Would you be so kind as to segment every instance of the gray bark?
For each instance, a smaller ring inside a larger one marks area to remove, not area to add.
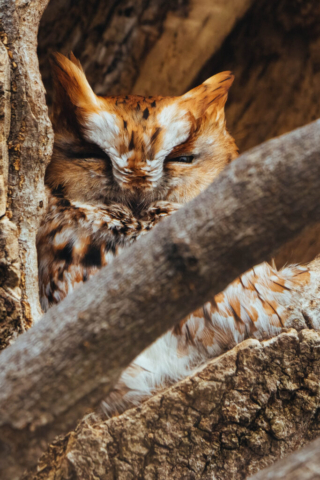
[[[15,478],[21,469],[34,463],[44,440],[51,440],[55,434],[68,430],[90,407],[94,407],[111,389],[121,372],[133,358],[171,326],[221,291],[237,276],[264,259],[309,224],[320,220],[319,190],[320,186],[320,151],[319,144],[320,120],[303,128],[255,148],[232,163],[206,191],[120,255],[113,263],[47,313],[42,321],[21,337],[0,355],[0,436],[3,447],[0,454],[2,478]]]

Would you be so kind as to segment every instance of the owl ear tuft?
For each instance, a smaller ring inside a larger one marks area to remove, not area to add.
[[[228,97],[228,92],[234,80],[234,76],[230,71],[226,71],[213,76],[197,87],[191,90],[181,97],[180,96],[182,103],[184,103],[197,119],[206,113],[210,114],[214,111],[224,111],[224,107]]]
[[[79,70],[84,73],[81,63],[80,63],[79,59],[76,58],[72,51],[69,54],[69,60],[80,69]]]
[[[98,107],[98,101],[87,80],[79,60],[71,53],[68,58],[58,52],[52,55],[50,62],[52,67],[54,83],[53,118],[53,123],[56,128],[62,127],[66,127],[66,123],[73,123],[78,119],[86,112],[95,111]]]

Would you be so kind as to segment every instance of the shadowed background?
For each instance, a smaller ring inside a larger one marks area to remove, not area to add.
[[[39,39],[39,54],[40,66],[50,105],[52,88],[49,60],[50,52],[59,51],[65,54],[71,51],[80,59],[90,82],[97,94],[107,95],[111,94],[134,93],[144,95],[178,95],[216,73],[230,68],[235,74],[236,79],[227,104],[227,125],[242,152],[268,139],[303,125],[319,117],[320,107],[320,3],[316,0],[193,0],[175,0],[168,2],[161,0],[51,0],[40,24]]]

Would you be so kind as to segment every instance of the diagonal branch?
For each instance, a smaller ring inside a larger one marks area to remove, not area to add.
[[[205,192],[123,253],[108,267],[44,316],[42,321],[17,340],[15,344],[3,352],[0,357],[0,437],[3,444],[0,455],[0,463],[4,479],[13,463],[18,469],[33,464],[45,442],[60,432],[70,429],[89,407],[95,407],[111,388],[121,372],[135,356],[175,323],[226,287],[233,279],[274,252],[281,245],[299,233],[307,225],[320,219],[320,206],[318,200],[320,188],[320,120],[262,145],[243,155],[225,170]]]

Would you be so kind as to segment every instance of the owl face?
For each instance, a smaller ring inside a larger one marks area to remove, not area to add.
[[[213,76],[203,84],[180,97],[152,97],[130,96],[100,97],[95,95],[89,85],[78,61],[72,55],[70,60],[57,53],[53,66],[55,85],[55,100],[53,108],[53,122],[55,133],[54,155],[46,173],[46,183],[53,189],[58,190],[72,200],[93,204],[115,202],[124,203],[137,210],[141,210],[153,201],[162,200],[184,203],[193,198],[210,184],[224,166],[236,157],[237,151],[234,141],[227,131],[225,125],[224,107],[233,78],[229,71]]]

